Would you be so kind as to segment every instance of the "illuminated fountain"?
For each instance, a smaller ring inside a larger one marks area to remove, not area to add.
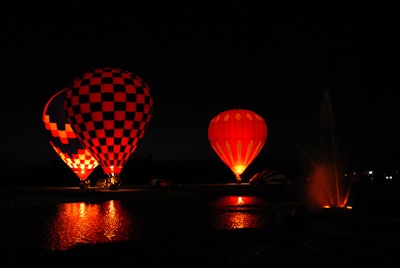
[[[320,143],[316,154],[312,162],[312,169],[306,189],[309,205],[315,208],[352,208],[347,205],[352,185],[352,180],[345,177],[340,165],[336,149],[333,125],[333,115],[329,92],[325,91],[321,107],[321,122]]]
[[[335,162],[329,162],[329,160],[324,163],[316,163],[307,186],[307,191],[309,204],[313,207],[320,208],[352,208],[347,205],[352,185],[352,181],[347,179],[339,173],[339,168],[336,167]]]

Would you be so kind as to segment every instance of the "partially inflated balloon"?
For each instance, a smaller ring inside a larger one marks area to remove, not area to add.
[[[219,157],[232,171],[236,177],[236,181],[240,183],[242,174],[253,161],[264,146],[267,136],[267,126],[263,118],[254,112],[249,110],[241,109],[233,109],[231,110],[224,111],[213,118],[209,124],[208,133],[208,138],[213,149]]]
[[[81,182],[85,181],[92,172],[99,164],[89,151],[85,148],[75,134],[67,120],[66,113],[64,109],[64,102],[66,94],[66,89],[63,89],[51,97],[49,101],[46,104],[43,114],[42,119],[48,134],[48,136],[51,145],[56,152],[61,158],[73,171],[78,177]]]
[[[143,136],[149,124],[153,109],[153,100],[148,85],[139,77],[129,71],[116,68],[98,68],[75,79],[72,86],[68,88],[65,103],[68,121],[83,144],[96,158],[106,174],[112,179],[111,183],[120,184],[119,175],[131,154],[136,150],[139,141]]]

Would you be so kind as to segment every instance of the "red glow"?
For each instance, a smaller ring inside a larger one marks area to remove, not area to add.
[[[341,177],[335,165],[331,164],[320,164],[314,168],[314,171],[308,183],[308,187],[307,188],[309,201],[311,206],[320,207],[320,208],[327,207],[346,208],[349,197],[352,184],[351,181],[347,181]]]
[[[68,119],[78,138],[82,143],[96,158],[105,173],[111,177],[117,177],[130,156],[136,150],[138,142],[143,136],[151,119],[153,107],[153,99],[150,94],[150,89],[146,83],[139,77],[128,71],[115,68],[98,68],[92,72],[88,72],[79,77],[74,81],[72,86],[67,91],[67,95],[65,101],[65,107]]]
[[[218,229],[234,229],[257,228],[262,228],[270,224],[271,219],[265,216],[265,214],[256,213],[263,205],[265,201],[258,197],[250,196],[226,196],[218,198],[213,205],[216,210],[217,208],[215,215],[211,215],[211,219],[212,227]]]
[[[321,105],[320,138],[319,149],[318,153],[315,157],[313,165],[313,172],[310,177],[308,187],[308,194],[310,205],[318,208],[325,207],[346,208],[353,180],[341,174],[339,156],[335,144],[335,140],[333,120],[333,111],[330,99],[329,91],[325,91]]]
[[[225,111],[219,114],[212,119],[209,125],[208,132],[208,138],[213,149],[224,163],[229,167],[236,176],[237,181],[241,180],[240,176],[253,161],[264,146],[268,131],[264,119],[253,111],[241,109],[234,109]]]
[[[66,94],[66,89],[63,89],[56,94],[47,102],[43,112],[42,120],[49,135],[48,136],[51,145],[60,158],[66,163],[77,176],[81,182],[82,181],[86,180],[91,173],[99,164],[93,156],[82,144],[78,139],[70,124],[67,121],[66,114],[64,108],[64,101]]]
[[[115,241],[122,241],[131,239],[132,231],[132,225],[130,220],[122,208],[119,201],[112,200],[101,204],[75,203],[66,203],[59,205],[57,213],[54,219],[49,222],[48,230],[43,247],[54,251],[59,250],[67,250],[78,244],[93,244],[110,242]]]
[[[225,197],[220,197],[215,203],[215,205],[219,207],[230,206],[250,205],[258,205],[262,202],[259,198],[252,196],[223,196]]]

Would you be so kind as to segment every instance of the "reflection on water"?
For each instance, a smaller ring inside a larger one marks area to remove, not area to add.
[[[131,238],[134,227],[128,213],[122,209],[120,201],[111,200],[98,204],[92,204],[83,202],[73,203],[66,203],[58,205],[57,214],[48,222],[48,227],[47,236],[44,240],[44,248],[52,250],[66,250],[79,244],[92,244],[128,240]]]
[[[266,214],[266,201],[258,197],[248,196],[224,196],[210,200],[206,199],[190,201],[172,200],[173,201],[164,200],[160,203],[156,201],[147,202],[140,205],[129,203],[123,203],[127,200],[112,200],[99,203],[88,203],[82,202],[61,204],[57,206],[56,212],[45,224],[46,234],[41,244],[43,248],[54,251],[67,250],[82,244],[93,244],[143,239],[173,239],[177,236],[190,236],[201,233],[210,229],[218,230],[229,229],[258,228],[264,228],[271,222],[271,214]]]
[[[211,212],[211,216],[210,220],[212,227],[218,230],[221,229],[232,229],[255,228],[262,228],[266,227],[270,220],[270,217],[265,217],[260,210],[266,201],[258,197],[250,196],[224,196],[218,198],[212,205],[213,209]]]

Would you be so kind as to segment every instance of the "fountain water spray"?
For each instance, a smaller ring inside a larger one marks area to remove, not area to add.
[[[352,186],[352,180],[346,178],[341,170],[335,143],[333,116],[333,111],[331,103],[329,91],[326,90],[324,94],[321,109],[321,119],[320,138],[317,152],[312,161],[312,169],[307,186],[307,195],[310,206],[318,208],[326,207],[343,208],[348,208],[347,204]]]

